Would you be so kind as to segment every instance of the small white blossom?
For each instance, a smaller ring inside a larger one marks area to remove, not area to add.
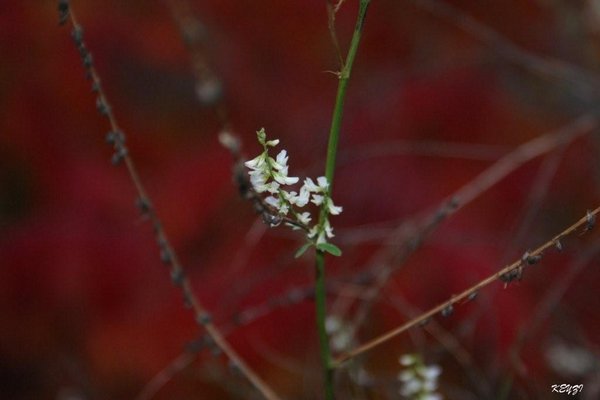
[[[327,237],[330,238],[334,237],[333,230],[328,220],[325,220],[324,225],[323,223],[323,228],[325,232]]]
[[[265,198],[265,203],[266,203],[271,206],[277,208],[279,204],[279,200],[272,196],[267,196],[269,197]]]
[[[262,167],[265,163],[265,153],[263,153],[251,160],[244,162],[245,166],[253,170],[256,170]]]
[[[441,400],[442,396],[434,391],[438,388],[438,379],[441,373],[441,368],[436,365],[426,366],[418,354],[409,354],[401,356],[399,360],[401,365],[405,367],[398,375],[398,379],[402,384],[399,393],[403,396],[412,400]]]
[[[287,162],[289,158],[287,155],[287,151],[285,150],[281,150],[278,154],[276,158],[276,163],[280,166],[279,170],[280,169],[287,166]]]
[[[328,316],[325,321],[325,327],[330,339],[330,345],[334,351],[344,351],[349,349],[352,345],[354,341],[354,336],[352,328],[338,316],[332,315],[334,316]]]
[[[399,361],[401,365],[406,366],[410,366],[416,363],[417,360],[416,359],[414,355],[410,354],[406,354],[406,355],[401,356]]]
[[[305,178],[298,192],[292,190],[286,191],[283,187],[297,184],[300,179],[289,175],[289,157],[287,152],[284,148],[273,158],[269,156],[269,148],[279,145],[279,139],[268,140],[263,127],[257,133],[258,142],[263,146],[263,152],[255,158],[245,162],[245,166],[250,169],[249,174],[251,185],[256,193],[268,193],[264,199],[265,204],[273,208],[280,215],[287,215],[291,212],[291,220],[285,223],[295,229],[299,229],[301,225],[308,230],[308,237],[310,244],[317,245],[327,243],[327,239],[334,237],[333,230],[328,219],[328,215],[339,215],[342,211],[342,207],[336,206],[330,196],[329,189],[329,182],[325,176],[316,177],[316,183],[310,178]],[[301,212],[297,209],[307,206],[309,202],[319,207],[324,211],[324,218],[320,217],[314,226],[308,225],[314,220],[310,212]]]
[[[337,215],[341,213],[343,209],[342,208],[341,206],[335,206],[331,198],[327,198],[327,206],[328,210],[331,215]]]
[[[311,202],[318,206],[319,206],[322,204],[324,200],[324,196],[315,194],[314,195],[313,193]]]
[[[311,217],[309,212],[303,212],[303,213],[298,215],[298,219],[302,224],[307,225],[309,224],[312,218]]]
[[[319,193],[325,193],[327,190],[329,186],[326,177],[322,176],[317,178],[317,184],[315,184],[313,180],[310,178],[306,178],[304,182],[304,184],[310,192]]]
[[[436,365],[432,365],[434,366],[427,367],[419,371],[422,376],[427,380],[432,380],[434,381],[438,378],[441,373],[441,368]]]

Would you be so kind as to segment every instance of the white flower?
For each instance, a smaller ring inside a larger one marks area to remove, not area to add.
[[[285,171],[273,171],[272,175],[274,180],[283,185],[290,185],[294,184],[298,182],[299,178],[295,177],[288,177],[287,174],[287,169],[286,167]]]
[[[302,212],[304,213],[298,215],[298,219],[302,224],[307,225],[309,224],[312,218],[311,219],[310,213],[306,212]]]
[[[421,396],[419,400],[442,400],[442,395],[435,393],[428,393],[426,394]]]
[[[442,400],[442,396],[434,393],[435,394],[426,394],[422,396],[421,396],[420,400]]]
[[[330,214],[333,215],[337,215],[341,213],[343,209],[342,208],[341,206],[335,206],[331,198],[327,198],[327,208]]]
[[[322,191],[326,191],[327,190],[329,185],[326,177],[322,176],[317,178],[318,185],[319,187]]]
[[[323,227],[327,237],[330,238],[334,237],[333,230],[328,220],[325,220],[324,226]]]
[[[269,205],[275,208],[278,208],[279,204],[279,200],[272,196],[267,196],[269,197],[265,198],[265,202]]]
[[[304,186],[311,192],[316,193],[325,193],[327,190],[329,185],[327,181],[326,177],[322,176],[317,178],[317,184],[315,184],[313,180],[310,178],[306,178],[304,182]]]
[[[399,393],[403,396],[415,400],[441,400],[442,396],[435,392],[438,386],[438,378],[441,373],[441,368],[436,365],[426,366],[418,354],[408,354],[401,357],[399,361],[406,368],[398,374],[398,379],[402,384]]]
[[[426,367],[418,371],[426,380],[436,380],[439,376],[441,373],[441,369],[440,367],[436,365],[431,365],[433,366]]]
[[[266,183],[267,177],[260,171],[251,171],[250,174],[250,180],[252,185],[256,191],[256,192],[260,193],[264,192],[268,190],[268,187]]]
[[[274,194],[278,193],[280,185],[276,182],[271,182],[266,185],[266,191],[268,191],[270,193]]]
[[[318,206],[319,206],[322,204],[324,200],[324,196],[315,194],[314,195],[313,193],[311,202]]]
[[[245,166],[253,170],[256,170],[262,167],[265,163],[265,153],[263,153],[251,160],[244,162]]]
[[[296,221],[287,224],[298,230],[302,224],[308,231],[307,237],[316,245],[326,243],[328,239],[334,237],[333,230],[327,217],[329,215],[337,215],[342,212],[342,208],[334,204],[329,194],[329,182],[325,176],[316,177],[316,183],[310,178],[305,179],[298,193],[294,191],[286,191],[282,187],[288,185],[293,185],[299,182],[299,177],[289,176],[289,156],[285,149],[281,150],[275,158],[269,157],[269,147],[274,147],[279,144],[279,140],[268,140],[264,128],[257,131],[257,139],[263,148],[263,152],[255,158],[245,162],[245,166],[250,169],[249,173],[250,181],[256,193],[266,193],[264,200],[265,204],[277,211],[279,215],[286,215],[291,212]],[[314,217],[308,212],[301,212],[297,209],[305,206],[311,202],[325,211],[323,219],[319,218],[319,222],[312,226],[308,226]]]
[[[403,382],[407,382],[414,379],[415,378],[415,374],[413,370],[404,370],[400,372],[398,376],[398,379]]]
[[[400,394],[407,397],[414,395],[420,392],[421,390],[421,382],[417,380],[409,380],[411,381],[404,382],[404,383],[400,391]]]
[[[304,185],[300,189],[300,193],[298,196],[295,191],[290,193],[294,195],[292,196],[288,199],[291,203],[299,207],[304,207],[309,201],[310,196],[310,192],[309,192]]]
[[[318,186],[313,182],[311,178],[305,178],[303,187],[310,192],[317,192],[318,188]]]
[[[287,166],[287,162],[289,158],[287,155],[287,154],[286,150],[281,150],[278,154],[276,158],[276,163],[281,167],[279,168],[280,170],[282,166],[283,167]]]
[[[325,327],[327,332],[330,336],[330,343],[333,350],[337,351],[341,351],[346,350],[351,346],[353,341],[354,341],[353,332],[349,325],[343,321],[340,317],[336,316],[327,316],[325,323]]]
[[[416,363],[417,360],[416,359],[414,355],[410,354],[406,354],[406,355],[401,356],[399,360],[400,364],[404,366],[410,366]]]

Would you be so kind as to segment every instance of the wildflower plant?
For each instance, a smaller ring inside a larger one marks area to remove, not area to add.
[[[399,362],[405,368],[399,373],[398,378],[402,385],[400,389],[400,394],[406,398],[413,400],[441,400],[442,396],[436,392],[438,385],[438,379],[441,373],[441,368],[436,365],[429,366],[425,365],[420,355],[416,354],[408,354],[400,357]]]
[[[297,177],[289,176],[288,155],[285,149],[280,151],[274,159],[269,153],[270,149],[276,147],[279,143],[279,139],[267,140],[265,129],[261,128],[257,133],[257,140],[264,150],[256,157],[244,163],[249,170],[250,182],[254,191],[258,194],[264,196],[263,201],[271,210],[276,218],[270,219],[270,226],[277,226],[282,222],[296,230],[303,229],[306,233],[307,242],[297,250],[295,257],[299,257],[312,246],[336,256],[341,255],[341,249],[327,241],[335,236],[328,216],[342,213],[342,207],[334,205],[329,189],[330,185],[326,177],[322,176],[316,178],[316,183],[310,178],[305,178],[301,187],[296,192],[290,188],[301,180]],[[319,208],[324,218],[314,218],[310,211],[303,210],[310,202]],[[317,222],[311,225],[312,220]]]

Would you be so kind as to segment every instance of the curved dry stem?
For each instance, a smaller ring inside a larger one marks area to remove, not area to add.
[[[371,308],[380,295],[381,289],[385,286],[392,274],[396,272],[429,235],[444,221],[450,216],[471,202],[525,163],[560,146],[565,145],[578,137],[595,129],[598,124],[598,120],[593,114],[585,114],[564,127],[535,138],[521,145],[489,167],[471,181],[441,201],[440,205],[423,218],[418,217],[403,224],[390,234],[390,238],[385,247],[371,259],[369,271],[374,276],[374,281],[366,292],[366,296],[369,300],[362,303],[353,319],[353,324],[355,331],[365,320]],[[348,308],[348,304],[337,306],[341,309]],[[402,243],[398,249],[398,242]]]
[[[160,250],[162,261],[169,266],[174,285],[180,288],[183,294],[185,304],[190,307],[194,312],[197,323],[204,328],[214,343],[255,387],[265,398],[273,400],[280,399],[275,393],[245,362],[231,346],[217,327],[213,324],[210,315],[206,309],[194,294],[190,280],[185,276],[183,268],[171,244],[153,205],[142,183],[138,172],[125,144],[125,136],[118,124],[101,86],[99,76],[92,62],[91,55],[83,41],[83,31],[75,16],[73,9],[68,9],[68,16],[73,26],[73,38],[82,58],[87,73],[92,82],[92,88],[97,94],[97,105],[99,113],[108,119],[111,131],[111,141],[116,151],[112,161],[116,164],[123,161],[138,196],[138,205],[142,213],[151,221]]]
[[[451,298],[417,317],[398,327],[362,345],[355,349],[343,354],[334,360],[333,366],[339,368],[343,363],[376,347],[386,342],[413,327],[425,323],[431,318],[440,313],[444,314],[446,310],[450,310],[461,303],[469,300],[483,288],[498,280],[504,281],[506,286],[510,281],[521,278],[523,270],[536,263],[543,257],[545,252],[551,248],[562,249],[562,240],[577,231],[582,229],[582,234],[590,230],[594,225],[597,214],[600,213],[600,206],[592,211],[588,211],[586,215],[554,237],[532,251],[528,251],[523,257],[495,273],[482,280],[476,284],[457,295],[453,295]]]
[[[536,55],[521,48],[494,30],[446,2],[434,0],[412,0],[415,4],[433,14],[451,23],[487,45],[492,47],[502,55],[516,64],[530,71],[543,77],[549,77],[567,83],[567,87],[576,89],[575,94],[585,99],[589,98],[592,94],[597,94],[600,89],[600,79],[597,74],[559,59]]]

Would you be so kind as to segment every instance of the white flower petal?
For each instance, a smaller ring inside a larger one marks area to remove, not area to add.
[[[319,206],[323,203],[324,197],[325,196],[314,194],[313,193],[311,202],[318,206]]]
[[[329,185],[326,177],[325,176],[321,176],[317,178],[318,185],[322,190],[323,191],[327,190],[327,189]]]
[[[315,184],[311,178],[307,178],[304,180],[304,184],[303,188],[304,188],[309,192],[317,192],[319,191],[319,187]]]
[[[266,203],[271,206],[278,209],[279,207],[279,200],[272,196],[267,196],[269,197],[265,198],[265,203]]]
[[[341,329],[342,327],[342,322],[340,318],[339,317],[334,315],[335,316],[328,316],[325,321],[325,328],[327,333],[331,335],[335,333]]]
[[[276,182],[271,182],[265,185],[265,190],[262,191],[267,191],[270,193],[274,194],[278,193],[280,185]]]
[[[400,391],[400,395],[401,394],[408,397],[421,391],[422,387],[420,381],[416,380],[411,380],[404,383]]]
[[[442,400],[442,396],[438,394],[432,393],[434,394],[426,394],[421,397],[421,400]]]
[[[333,230],[328,220],[326,220],[324,224],[324,230],[326,234],[327,237],[330,238],[334,237]]]
[[[407,354],[400,357],[399,361],[401,365],[405,366],[409,366],[413,365],[417,361],[414,355],[410,354]]]
[[[401,371],[398,376],[398,379],[403,382],[407,382],[413,380],[415,377],[415,373],[411,370],[403,370],[405,371]]]
[[[302,186],[300,190],[300,194],[298,196],[296,200],[296,205],[299,207],[304,207],[309,201],[310,197],[310,193],[306,188],[305,186]]]
[[[297,183],[300,179],[296,177],[289,177],[279,173],[273,173],[273,178],[279,183],[283,185],[291,185]]]
[[[288,165],[287,164],[288,158],[286,150],[281,150],[278,154],[276,158],[276,162],[281,165],[284,166]]]
[[[427,392],[432,392],[436,390],[437,388],[437,381],[433,380],[427,380],[423,382],[423,390]]]
[[[302,224],[307,225],[309,224],[312,218],[311,217],[310,213],[306,212],[302,212],[304,213],[298,215],[298,219]]]
[[[272,157],[268,157],[268,162],[272,169],[276,170],[277,171],[281,171],[285,166],[280,164],[274,159]]]
[[[333,215],[339,215],[342,211],[344,209],[340,206],[336,206],[334,205],[332,200],[330,199],[328,199],[327,203],[327,207],[330,214]]]
[[[262,154],[258,156],[251,160],[244,162],[245,166],[251,169],[257,169],[261,167],[264,163],[265,159],[264,154],[263,152]]]
[[[425,379],[430,380],[435,380],[441,373],[441,369],[438,365],[433,365],[419,370],[419,372]]]

